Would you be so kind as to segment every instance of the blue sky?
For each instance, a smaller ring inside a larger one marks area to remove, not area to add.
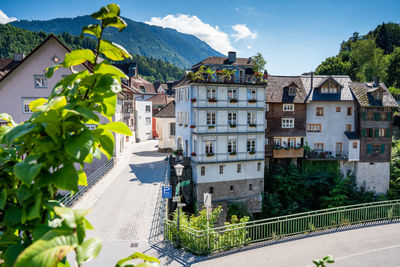
[[[267,68],[269,73],[283,75],[296,75],[308,71],[314,70],[319,63],[327,57],[337,54],[341,41],[346,40],[356,31],[364,34],[373,29],[382,22],[400,22],[400,1],[392,0],[383,1],[371,0],[366,1],[336,0],[291,0],[286,1],[216,0],[212,1],[172,0],[160,0],[140,1],[132,0],[116,1],[122,8],[122,15],[136,21],[146,22],[156,25],[172,27],[182,32],[191,33],[210,44],[214,48],[224,53],[228,50],[237,50],[240,57],[248,57],[254,55],[257,51],[262,53],[267,61]],[[0,9],[8,18],[25,19],[49,19],[59,17],[70,17],[89,14],[111,1],[71,0],[67,1],[25,0],[0,0]]]

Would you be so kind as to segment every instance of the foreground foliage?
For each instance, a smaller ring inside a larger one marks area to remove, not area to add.
[[[48,99],[41,98],[31,102],[30,109],[34,112],[29,120],[17,125],[8,114],[1,114],[0,118],[8,122],[7,126],[0,127],[0,183],[1,187],[0,198],[0,256],[3,266],[70,266],[66,261],[66,255],[74,250],[78,266],[97,256],[103,243],[97,238],[85,239],[87,229],[94,229],[85,218],[89,210],[73,210],[64,207],[54,199],[58,190],[77,191],[79,185],[87,185],[86,175],[83,169],[85,163],[89,163],[103,154],[110,159],[114,154],[114,134],[132,135],[125,123],[112,121],[116,109],[117,95],[121,91],[120,78],[126,78],[125,74],[111,65],[105,60],[99,63],[99,56],[115,61],[127,59],[131,56],[121,47],[102,38],[103,30],[107,27],[114,27],[121,31],[127,26],[119,16],[120,12],[118,5],[110,4],[91,15],[100,23],[84,27],[82,32],[95,36],[98,40],[95,52],[88,49],[75,50],[67,54],[63,62],[48,68],[45,73],[49,79],[58,68],[70,68],[73,73],[57,83]],[[132,258],[140,258],[146,261],[159,262],[151,257],[135,254]],[[100,116],[105,118],[110,122],[100,125]],[[98,125],[94,130],[88,129],[87,124]],[[84,63],[90,63],[92,68],[82,67]],[[126,259],[117,266],[129,266],[123,263],[130,259]]]

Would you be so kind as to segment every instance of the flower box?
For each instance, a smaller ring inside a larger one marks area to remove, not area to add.
[[[236,99],[231,99],[230,98],[229,103],[236,103],[239,101]]]
[[[256,124],[252,123],[248,125],[250,126],[248,127],[255,128],[256,126]]]
[[[185,123],[184,127],[188,127],[187,123],[186,125]]]
[[[190,125],[191,130],[192,129],[196,128],[196,126],[194,125]]]
[[[196,98],[191,98],[191,102],[194,103],[197,101]]]
[[[208,101],[210,103],[217,103],[217,100],[214,98],[209,98]]]
[[[230,152],[229,154],[230,156],[234,156],[238,153],[234,152]]]
[[[214,129],[215,127],[215,125],[208,125],[208,129]]]
[[[255,99],[252,99],[248,100],[248,103],[257,103],[257,100]]]
[[[181,124],[180,122],[179,126],[183,126],[182,122]]]
[[[230,128],[236,128],[236,124],[230,124],[230,126],[229,124]]]
[[[183,153],[183,150],[176,150],[172,153],[174,153],[174,155],[179,155],[180,157]]]
[[[249,151],[249,154],[253,155],[257,152],[254,151]]]
[[[214,153],[207,153],[206,155],[207,157],[211,157],[214,156]]]
[[[191,155],[192,157],[196,157],[196,153],[194,152],[192,152]]]

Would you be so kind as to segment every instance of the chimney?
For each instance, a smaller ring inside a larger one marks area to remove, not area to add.
[[[228,51],[228,62],[230,63],[234,63],[236,60],[236,52],[234,52],[230,51],[229,53]]]
[[[380,80],[378,76],[375,76],[374,78],[374,82],[373,86],[376,87],[378,87],[380,83]]]
[[[138,74],[138,70],[137,63],[131,63],[129,67],[129,75],[127,76],[132,77],[133,77],[137,78]]]
[[[25,56],[24,53],[15,53],[13,57],[14,61],[21,61],[23,60]]]

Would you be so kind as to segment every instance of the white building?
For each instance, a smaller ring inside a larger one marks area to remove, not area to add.
[[[158,137],[158,144],[160,150],[170,150],[175,149],[175,127],[176,129],[175,122],[175,101],[172,101],[163,108],[154,116],[156,123],[156,129]]]
[[[229,57],[214,57],[208,58],[193,67],[194,72],[200,66],[204,65],[215,70],[230,69],[235,73],[231,80],[222,80],[216,75],[205,82],[184,81],[175,87],[176,105],[176,143],[177,149],[182,149],[184,156],[191,157],[192,173],[194,185],[194,196],[197,201],[197,208],[201,209],[203,198],[203,193],[212,193],[214,205],[226,206],[229,202],[244,202],[251,213],[260,212],[261,206],[261,198],[264,187],[264,155],[265,115],[264,111],[265,95],[265,84],[255,82],[251,67],[253,63],[247,58],[237,58],[235,53],[230,52]]]
[[[135,103],[136,111],[135,109],[136,137],[138,141],[148,140],[152,138],[152,102],[150,101],[142,101],[136,100]]]

